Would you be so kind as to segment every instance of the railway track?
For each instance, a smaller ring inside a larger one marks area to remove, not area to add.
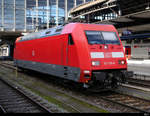
[[[137,112],[148,113],[150,113],[150,101],[148,100],[143,99],[132,96],[127,95],[114,92],[113,93],[111,92],[112,93],[108,94],[101,95],[95,98],[94,96],[93,99],[96,99],[97,102],[99,102],[101,98],[102,99],[106,101],[111,102],[115,104],[117,104],[121,106],[128,108],[126,109],[131,109]],[[3,64],[7,66],[9,69],[9,65],[10,64],[6,65],[8,64]],[[11,65],[10,65],[11,68],[13,66]],[[71,105],[70,107],[72,107]]]
[[[0,113],[6,113],[6,112],[2,106],[0,104]]]
[[[61,99],[60,101],[58,100],[60,102],[62,102],[60,103],[64,105],[62,106],[68,107],[69,107],[69,108],[72,112],[81,113],[82,113],[81,109],[76,106],[75,106],[72,104],[68,102],[66,102],[66,101]],[[3,67],[8,68],[15,70],[16,70],[16,66],[15,68],[12,64],[5,63],[1,63]],[[53,109],[55,109],[54,107]],[[85,105],[85,107],[86,107],[86,106]]]
[[[12,62],[11,63],[7,62],[0,61],[0,65],[4,67],[14,69],[12,70],[17,70],[17,67],[14,66]]]
[[[16,88],[12,85],[8,83],[4,80],[0,79],[0,94],[1,92],[0,97],[0,112],[5,113],[53,113],[49,110],[51,109],[46,108],[43,104],[41,104],[35,100],[36,98],[34,99],[26,95],[23,92]]]
[[[128,78],[127,80],[128,84],[142,87],[150,89],[150,81],[144,80],[135,79],[131,78]]]
[[[150,113],[150,101],[148,100],[143,99],[135,97],[128,95],[118,93],[114,92],[109,93],[111,94],[107,94],[100,97],[101,98],[105,100],[113,103],[118,104],[122,106],[124,106],[128,108],[130,108],[136,111],[144,113]]]

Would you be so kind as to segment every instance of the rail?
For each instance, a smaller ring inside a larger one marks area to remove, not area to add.
[[[37,99],[35,97],[34,99],[25,94],[23,91],[19,90],[19,88],[15,87],[11,84],[1,78],[0,79],[1,86],[0,90],[1,88],[0,103],[1,105],[0,110],[1,108],[2,112],[7,113],[17,113],[15,112],[22,113],[52,113],[50,109],[46,108],[43,104],[41,104],[35,100]]]
[[[127,80],[128,84],[142,87],[150,89],[150,81],[144,80],[135,79],[131,78],[128,78]]]
[[[113,103],[118,104],[125,107],[135,110],[142,113],[150,113],[150,101],[148,100],[143,99],[135,97],[128,95],[118,93],[114,92],[110,93],[112,94],[101,96],[100,98]]]

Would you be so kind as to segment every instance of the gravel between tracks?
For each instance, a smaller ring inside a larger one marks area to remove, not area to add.
[[[10,69],[4,68],[5,67],[0,67],[0,75],[7,77],[7,79],[8,79],[29,89],[35,92],[35,91],[41,95],[46,97],[50,96],[57,99],[57,100],[60,99],[65,103],[74,105],[74,107],[78,109],[84,113],[85,112],[101,112],[97,108],[105,109],[106,110],[113,113],[116,112],[122,113],[123,112],[134,112],[134,111],[127,108],[122,107],[118,105],[116,105],[112,103],[107,102],[101,99],[99,99],[98,95],[84,94],[83,94],[80,92],[70,90],[67,88],[60,86],[57,85],[50,82],[45,82],[47,81],[38,78],[34,76],[31,77],[27,75],[21,74],[23,73],[17,73],[18,77],[15,76],[16,72]],[[57,109],[59,109],[58,112],[76,112],[69,108],[65,109],[64,106],[63,106],[53,99],[51,99],[53,106]],[[90,104],[85,104],[84,101],[89,103],[93,105],[94,106],[90,106],[88,110],[87,108],[89,107],[83,107],[89,105]],[[77,98],[79,100],[74,100]],[[84,102],[80,103],[82,99],[82,101]],[[42,78],[46,78],[48,77],[44,77]],[[74,104],[71,103],[75,102],[74,103]],[[92,107],[95,106],[94,108]],[[71,97],[72,95],[72,99]],[[54,104],[55,102],[55,106]]]
[[[75,98],[72,97],[68,95],[63,92],[58,91],[58,88],[56,88],[52,86],[48,83],[46,83],[43,81],[35,77],[29,77],[29,76],[18,73],[18,77],[15,77],[15,72],[9,69],[3,68],[0,69],[1,70],[0,74],[2,74],[6,78],[10,80],[14,83],[14,82],[21,85],[35,93],[41,96],[47,100],[52,102],[52,104],[54,104],[60,109],[64,109],[63,113],[64,112],[95,112],[108,112],[104,110],[103,111],[100,107],[92,106],[92,105]],[[9,75],[8,73],[9,71]]]

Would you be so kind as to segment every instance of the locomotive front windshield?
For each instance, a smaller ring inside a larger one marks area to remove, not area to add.
[[[87,38],[89,44],[120,44],[120,42],[115,32],[109,32],[95,31],[85,31]]]

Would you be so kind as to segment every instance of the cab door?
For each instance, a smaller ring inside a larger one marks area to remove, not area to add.
[[[61,51],[61,63],[63,66],[67,66],[68,64],[68,35],[66,35],[62,38],[62,42],[61,46],[62,44]]]
[[[68,35],[64,35],[66,36],[63,36],[61,40],[62,40],[61,45],[61,64],[63,68],[63,77],[66,78],[68,77],[68,66],[67,68],[68,64]]]

